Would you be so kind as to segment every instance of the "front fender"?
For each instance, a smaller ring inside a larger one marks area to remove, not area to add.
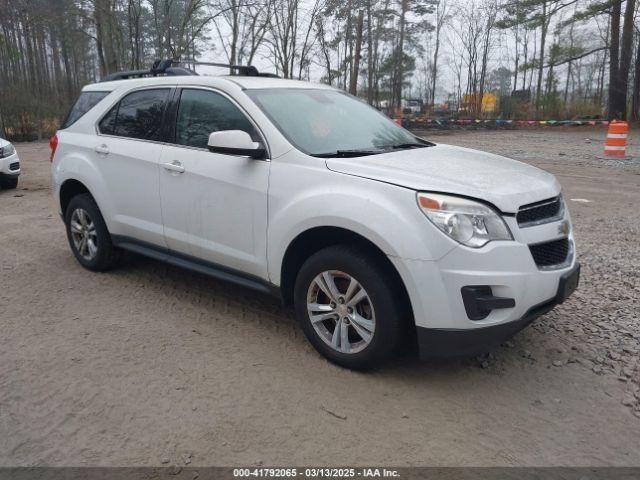
[[[414,191],[393,185],[330,171],[324,168],[295,167],[291,164],[287,165],[286,178],[279,178],[278,165],[275,161],[271,173],[268,244],[268,264],[270,280],[276,285],[280,284],[281,266],[288,247],[297,236],[306,231],[318,227],[339,227],[356,233],[368,239],[389,256],[409,259],[434,260],[441,258],[455,247],[455,243],[447,239],[429,222],[418,208]],[[297,170],[293,175],[291,169]]]

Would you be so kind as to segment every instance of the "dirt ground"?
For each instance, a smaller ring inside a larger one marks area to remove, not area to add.
[[[410,355],[377,372],[364,374],[343,370],[322,359],[306,342],[290,311],[269,297],[140,257],[111,273],[95,274],[82,269],[72,257],[50,196],[48,147],[45,143],[16,145],[24,166],[18,191],[0,191],[0,466],[65,465],[337,465],[604,466],[640,466],[640,365],[640,245],[640,148],[637,131],[632,133],[631,161],[600,160],[605,130],[426,132],[433,141],[469,146],[505,154],[549,170],[558,176],[573,217],[583,274],[581,288],[566,302],[491,354],[466,361],[421,363]]]

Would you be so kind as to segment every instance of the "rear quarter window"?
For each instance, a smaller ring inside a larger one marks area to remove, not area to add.
[[[164,88],[135,91],[126,95],[103,117],[99,124],[99,133],[144,140],[161,140],[162,120],[170,89]]]
[[[91,91],[87,92],[82,92],[67,116],[61,127],[63,129],[70,127],[90,110],[105,97],[111,92],[108,91]]]

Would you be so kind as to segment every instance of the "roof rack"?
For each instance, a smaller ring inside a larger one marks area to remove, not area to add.
[[[139,78],[163,76],[183,76],[198,75],[196,72],[188,68],[179,66],[172,66],[181,64],[211,66],[227,68],[241,76],[251,76],[275,78],[281,78],[273,73],[265,73],[259,72],[257,68],[251,65],[235,65],[211,62],[201,62],[195,61],[183,62],[170,59],[164,60],[155,60],[150,70],[137,70],[123,71],[110,74],[100,80],[101,82]]]
[[[236,71],[239,76],[255,76],[259,77],[280,78],[278,75],[272,73],[260,72],[255,66],[251,65],[237,65],[220,63],[214,62],[210,62],[191,61],[187,62],[176,62],[195,66],[199,65],[204,66],[210,66],[226,68],[230,69],[232,71]]]
[[[197,75],[197,73],[189,69],[182,67],[173,67],[174,61],[170,59],[164,60],[156,60],[150,70],[137,70],[123,71],[110,74],[101,79],[101,82],[136,78],[140,78],[161,76],[174,76]]]

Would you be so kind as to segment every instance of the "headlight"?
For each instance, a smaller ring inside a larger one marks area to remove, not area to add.
[[[417,193],[418,205],[430,221],[439,229],[453,239],[460,243],[469,247],[478,248],[493,240],[512,240],[513,238],[509,229],[499,214],[491,208],[481,203],[459,197],[438,194],[424,193]]]
[[[14,154],[15,153],[15,149],[12,144],[9,144],[5,146],[0,148],[0,158],[5,158],[10,156]]]

